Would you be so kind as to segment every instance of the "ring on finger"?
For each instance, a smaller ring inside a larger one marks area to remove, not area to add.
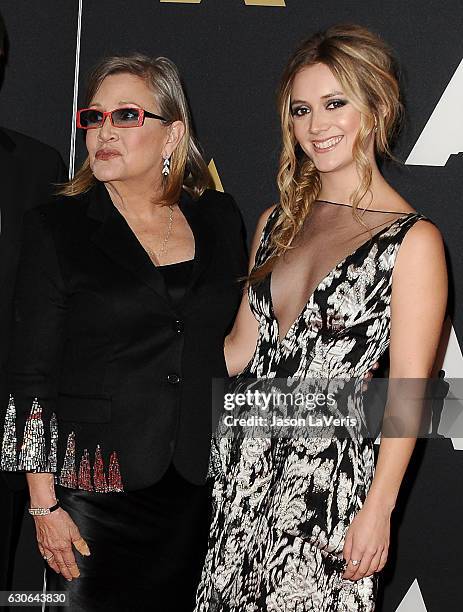
[[[48,562],[48,561],[54,557],[54,554],[52,554],[48,556],[44,556],[43,559]]]
[[[352,559],[351,561],[352,565],[357,566],[360,562],[360,560],[354,560]]]

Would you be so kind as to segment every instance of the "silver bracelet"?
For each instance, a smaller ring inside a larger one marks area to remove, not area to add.
[[[56,500],[56,504],[48,508],[42,507],[32,507],[28,508],[28,512],[33,516],[44,516],[48,515],[52,512],[59,508],[60,506],[59,500]]]

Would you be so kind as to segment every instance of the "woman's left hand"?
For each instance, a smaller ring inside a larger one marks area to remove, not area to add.
[[[387,560],[390,537],[390,519],[391,513],[386,509],[381,508],[376,505],[369,505],[367,500],[354,518],[347,531],[343,551],[343,556],[346,562],[346,568],[341,578],[355,581],[382,570]],[[359,560],[358,564],[353,565],[352,560]]]

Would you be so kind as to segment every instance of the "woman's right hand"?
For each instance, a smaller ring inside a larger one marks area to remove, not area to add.
[[[34,516],[38,546],[42,557],[48,557],[47,561],[49,565],[55,572],[60,573],[69,581],[80,576],[80,572],[74,555],[73,546],[83,555],[87,556],[91,554],[86,542],[81,536],[78,528],[67,512],[63,508],[59,508],[46,516]]]

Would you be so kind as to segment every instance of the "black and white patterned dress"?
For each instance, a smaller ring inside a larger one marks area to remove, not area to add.
[[[335,437],[297,437],[277,440],[266,437],[233,439],[225,437],[215,437],[212,447],[211,470],[214,477],[213,512],[208,551],[197,595],[196,612],[369,612],[374,609],[378,583],[378,573],[356,581],[342,580],[345,565],[342,554],[346,531],[365,500],[374,475],[374,439],[339,439]],[[348,376],[363,377],[386,350],[389,344],[392,273],[398,249],[408,229],[425,216],[418,213],[403,213],[375,234],[371,241],[364,241],[332,268],[317,286],[283,339],[279,338],[278,322],[274,314],[269,278],[248,290],[250,306],[259,323],[259,334],[254,356],[238,378],[254,377],[271,378],[285,376],[330,378]],[[276,208],[267,221],[256,256],[256,264],[260,265],[267,257],[270,232],[278,212]]]

